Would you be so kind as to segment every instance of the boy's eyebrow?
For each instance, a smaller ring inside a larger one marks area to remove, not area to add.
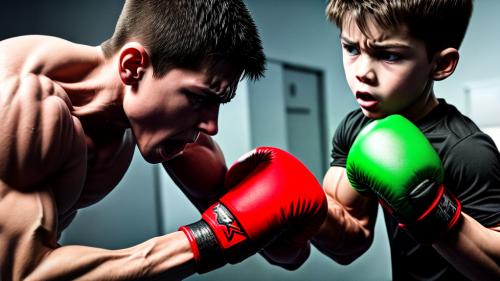
[[[357,45],[357,43],[353,41],[352,41],[344,36],[342,36],[341,34],[340,39],[350,45]]]
[[[401,49],[407,49],[411,48],[409,45],[401,43],[382,43],[376,42],[374,43],[368,43],[369,47],[375,50],[388,49],[393,49],[397,48]],[[358,45],[358,43],[351,40],[343,36],[340,36],[341,40],[350,45]]]
[[[224,93],[219,94],[213,90],[207,87],[193,86],[200,91],[205,95],[211,100],[215,102],[222,103],[226,103],[230,101],[234,96],[234,94],[231,87],[228,87]]]
[[[380,43],[374,42],[376,43],[370,43],[369,46],[374,49],[376,50],[381,49],[397,49],[395,48],[402,49],[407,49],[411,48],[410,46],[402,43]]]

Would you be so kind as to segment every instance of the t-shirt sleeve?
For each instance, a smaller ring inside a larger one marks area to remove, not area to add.
[[[334,135],[332,142],[332,151],[331,155],[332,159],[330,166],[346,167],[346,163],[348,154],[352,144],[360,131],[367,123],[371,122],[371,119],[366,118],[361,111],[359,109],[352,111],[347,115],[346,115],[337,128]]]
[[[485,226],[490,227],[500,225],[500,156],[497,148],[489,136],[481,132],[478,132],[456,144],[448,154],[443,163],[446,171],[445,178],[445,185],[455,194],[462,204],[462,211],[469,215]]]
[[[332,161],[329,166],[336,166],[345,167],[347,158],[347,153],[349,152],[349,148],[345,142],[345,138],[343,138],[345,131],[344,132],[345,126],[345,124],[346,123],[342,122],[337,129],[333,137],[332,144],[332,154],[331,152]]]
[[[347,142],[347,138],[346,136],[348,132],[348,118],[350,116],[346,116],[341,122],[335,132],[334,136],[332,140],[332,149],[331,156],[332,160],[329,166],[335,166],[346,167],[346,163],[348,152],[351,146]]]

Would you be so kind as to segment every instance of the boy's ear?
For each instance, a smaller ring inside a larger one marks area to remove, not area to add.
[[[457,49],[453,48],[446,48],[436,53],[433,60],[434,65],[434,69],[431,74],[433,79],[437,81],[442,80],[450,76],[454,72],[459,60],[459,53]]]
[[[149,60],[149,56],[146,51],[146,50],[142,44],[135,42],[127,42],[121,49],[119,55],[119,71],[120,77],[123,83],[127,85],[134,85],[138,83],[142,78],[150,62]]]

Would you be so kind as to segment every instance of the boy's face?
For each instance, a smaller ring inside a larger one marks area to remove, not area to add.
[[[347,81],[355,97],[365,116],[372,118],[381,118],[394,113],[402,114],[414,120],[419,118],[418,114],[425,114],[430,110],[428,101],[430,97],[434,98],[432,91],[432,79],[433,63],[428,60],[424,42],[411,37],[403,26],[393,31],[381,29],[368,20],[368,36],[364,35],[355,22],[345,23],[341,35],[341,42],[343,50],[343,63]]]
[[[173,158],[183,150],[186,144],[195,141],[200,132],[210,135],[215,135],[218,130],[218,113],[220,104],[229,101],[232,96],[228,91],[235,90],[241,73],[228,63],[220,63],[213,65],[206,65],[196,70],[177,68],[171,70],[161,78],[153,77],[152,67],[149,67],[144,76],[138,84],[135,93],[127,95],[124,101],[124,108],[132,128],[139,149],[145,160],[151,163],[159,163]]]

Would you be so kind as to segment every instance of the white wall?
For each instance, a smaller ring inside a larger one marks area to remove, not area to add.
[[[456,105],[463,113],[468,114],[469,107],[464,91],[467,84],[482,81],[486,81],[500,79],[500,19],[499,15],[500,9],[500,1],[496,0],[476,0],[474,3],[474,10],[467,33],[460,49],[460,61],[454,74],[446,80],[435,83],[435,92],[437,96],[445,98],[448,102]]]

